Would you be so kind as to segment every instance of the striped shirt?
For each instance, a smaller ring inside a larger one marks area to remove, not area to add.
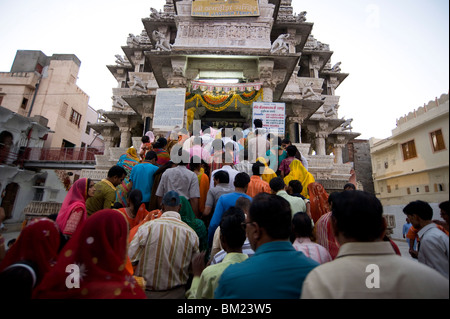
[[[199,252],[199,239],[194,230],[181,220],[180,214],[174,212],[165,212],[160,218],[146,223],[139,228],[137,233],[130,244],[128,252],[132,262],[139,261],[135,271],[136,276],[144,277],[147,283],[146,289],[152,291],[163,291],[178,287],[186,284],[189,276],[189,268],[193,255]]]
[[[222,250],[215,254],[210,264],[213,265],[221,263],[227,255],[227,253],[226,251],[222,249]],[[248,257],[252,257],[255,253],[251,247],[250,243],[248,239],[246,239],[242,247],[242,253],[248,256]]]
[[[246,194],[249,196],[253,198],[254,197],[260,193],[266,193],[270,194],[271,193],[271,189],[269,185],[266,181],[262,180],[260,176],[253,175],[250,179],[250,183],[248,184],[248,188]]]
[[[308,257],[316,261],[321,264],[331,261],[333,261],[328,251],[322,246],[318,244],[313,242],[308,238],[296,238],[293,244],[293,246],[296,250],[304,253]]]

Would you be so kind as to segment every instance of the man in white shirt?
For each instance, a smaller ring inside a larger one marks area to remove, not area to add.
[[[390,243],[382,240],[385,234],[386,222],[383,216],[383,208],[381,203],[374,195],[360,191],[347,191],[330,195],[332,203],[332,227],[337,240],[341,246],[337,258],[330,262],[321,265],[312,270],[307,276],[302,289],[302,299],[449,299],[449,280],[435,270],[421,263],[396,255]]]
[[[423,201],[418,200],[410,203],[402,210],[406,214],[414,228],[418,229],[419,242],[418,261],[427,265],[439,272],[448,279],[449,277],[449,237],[442,231],[438,228],[436,224],[432,222],[433,215],[433,211],[430,205]]]

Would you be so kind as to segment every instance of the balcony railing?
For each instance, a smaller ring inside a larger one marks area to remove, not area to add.
[[[96,160],[94,155],[103,155],[104,151],[103,149],[93,148],[89,147],[83,148],[27,148],[23,147],[16,151],[12,151],[0,150],[0,165],[4,164],[16,166],[23,168],[25,163],[34,162],[40,162],[44,163],[52,162],[67,163],[90,164],[95,164]]]

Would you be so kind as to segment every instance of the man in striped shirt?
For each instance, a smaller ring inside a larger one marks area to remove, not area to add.
[[[199,239],[195,231],[182,221],[179,212],[181,207],[179,194],[174,191],[170,191],[164,195],[162,203],[162,216],[141,226],[131,243],[128,252],[132,262],[137,264],[135,275],[144,277],[146,284],[146,294],[149,299],[185,299],[186,285],[189,275],[189,267],[195,254],[199,252]]]

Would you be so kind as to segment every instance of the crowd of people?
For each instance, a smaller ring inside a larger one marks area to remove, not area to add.
[[[146,132],[139,150],[130,147],[104,179],[96,183],[83,177],[73,183],[57,215],[31,221],[22,230],[20,235],[5,254],[3,244],[0,240],[0,296],[6,299],[62,299],[77,298],[100,299],[253,299],[403,298],[449,298],[449,279],[448,202],[440,204],[444,226],[432,221],[433,211],[428,203],[420,201],[410,203],[403,210],[411,224],[407,232],[414,232],[410,253],[418,262],[400,257],[398,247],[386,235],[386,224],[381,203],[374,195],[356,189],[354,184],[347,184],[341,192],[329,194],[308,170],[308,161],[290,141],[265,131],[261,121],[256,120],[254,129],[227,136],[229,131],[204,128],[200,136],[190,136],[187,132],[175,131],[168,136],[156,138],[152,132]],[[367,269],[375,269],[372,275]]]

